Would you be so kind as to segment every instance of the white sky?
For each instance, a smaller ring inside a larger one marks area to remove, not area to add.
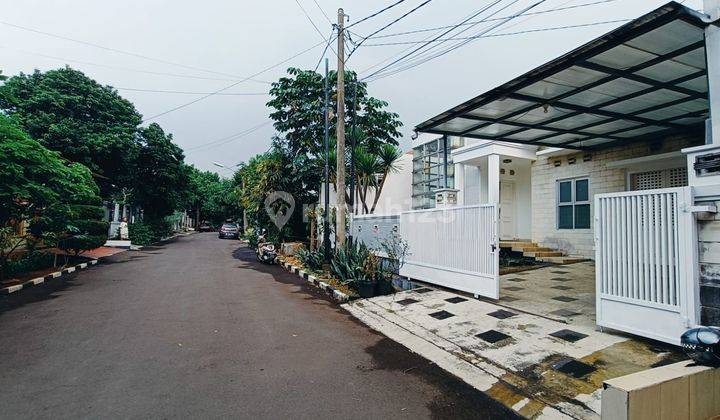
[[[209,93],[279,62],[323,40],[294,0],[239,1],[133,0],[114,2],[91,0],[0,0],[0,21],[153,58],[237,76],[233,78],[142,59],[0,24],[0,67],[5,75],[57,68],[67,64],[81,70],[99,82],[121,88],[182,91]],[[404,124],[401,146],[409,148],[412,128],[426,119],[509,80],[621,25],[617,23],[604,25],[476,40],[446,55],[405,72],[370,83],[370,95],[389,101],[391,110],[399,113]],[[267,95],[216,95],[156,119],[186,151],[188,161],[203,169],[216,170],[213,160],[230,166],[268,149],[273,130],[269,124],[244,137],[201,148],[204,144],[236,134],[268,121]],[[662,5],[666,0],[615,0],[608,3],[514,20],[497,29],[498,33],[635,18]],[[391,33],[459,23],[491,0],[435,0],[382,33]],[[147,118],[204,95],[119,90]],[[334,23],[337,19],[337,8],[343,6],[352,23],[393,2],[376,0],[316,0]],[[409,46],[369,46],[358,49],[346,66],[367,75],[361,71],[399,52]],[[421,0],[409,0],[399,6],[351,29],[365,36],[421,3]],[[324,47],[319,47],[256,78],[267,81],[277,80],[288,66],[315,68]],[[327,37],[331,26],[312,0],[297,0]],[[226,91],[230,93],[266,93],[269,85],[248,80]],[[597,0],[547,0],[533,11],[593,2]],[[431,32],[402,37],[367,40],[368,45],[376,42],[422,40]],[[539,0],[521,0],[496,16],[506,16]],[[684,4],[700,9],[702,0],[686,0]],[[169,73],[200,78],[150,74],[141,72]],[[470,35],[482,30],[480,25],[462,35]],[[336,67],[336,58],[331,54],[331,68]],[[514,1],[504,0],[499,7]]]

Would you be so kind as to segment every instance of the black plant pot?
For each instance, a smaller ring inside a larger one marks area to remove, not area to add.
[[[395,291],[393,287],[391,282],[387,280],[381,280],[376,283],[375,288],[375,294],[379,296],[391,294]]]
[[[357,284],[357,291],[359,296],[363,298],[369,298],[375,296],[375,285],[372,283],[366,282],[362,282]]]

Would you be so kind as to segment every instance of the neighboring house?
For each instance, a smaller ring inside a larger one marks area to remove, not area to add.
[[[413,210],[398,213],[389,223],[409,242],[411,252],[400,274],[495,299],[499,298],[499,247],[522,252],[527,256],[563,264],[569,257],[595,259],[597,324],[661,340],[677,342],[681,332],[692,325],[720,325],[720,235],[720,217],[714,214],[720,195],[720,135],[720,0],[706,0],[707,16],[673,1],[521,76],[446,111],[418,125],[413,176]]]

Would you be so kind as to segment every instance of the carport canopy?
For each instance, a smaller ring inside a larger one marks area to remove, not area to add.
[[[457,106],[417,126],[419,132],[555,147],[588,150],[606,148],[633,141],[686,132],[701,132],[709,112],[707,73],[703,15],[676,2],[672,2],[503,85]]]

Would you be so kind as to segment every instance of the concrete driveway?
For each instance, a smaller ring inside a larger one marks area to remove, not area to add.
[[[507,418],[513,414],[479,392],[420,357],[353,320],[349,314],[306,287],[301,279],[274,266],[258,266],[251,251],[230,240],[219,240],[214,233],[186,236],[164,245],[111,256],[97,267],[0,299],[0,404],[3,418],[375,418]]]

